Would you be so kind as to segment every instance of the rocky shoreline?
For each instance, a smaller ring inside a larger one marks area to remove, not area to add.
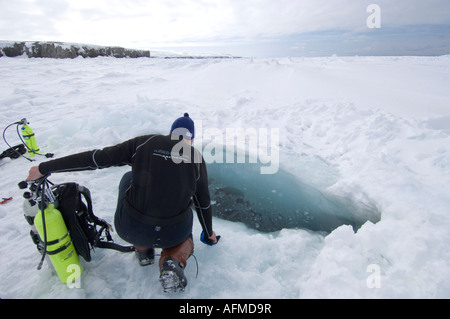
[[[150,50],[143,50],[127,49],[120,47],[113,47],[99,46],[80,44],[74,44],[59,42],[12,42],[0,41],[0,57],[15,57],[25,55],[29,58],[40,58],[73,59],[78,57],[89,58],[93,58],[101,56],[105,57],[126,58],[131,58],[150,57]]]

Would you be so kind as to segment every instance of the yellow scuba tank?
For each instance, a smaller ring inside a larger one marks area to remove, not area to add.
[[[31,199],[31,195],[28,191],[24,195],[25,199],[23,203],[24,218],[27,221],[31,228],[30,232],[30,236],[32,240],[32,242],[36,245],[38,252],[42,254],[44,247],[34,223],[35,217],[39,211],[38,206],[35,200]],[[46,255],[45,258],[48,263],[53,270],[53,266],[50,259],[48,255]]]
[[[73,244],[69,233],[61,213],[55,208],[53,204],[50,203],[44,211],[45,227],[45,234],[43,224],[42,212],[40,209],[34,219],[34,223],[42,242],[46,243],[46,252],[50,257],[53,266],[61,282],[66,283],[80,277],[82,272],[82,267],[79,260],[78,255]],[[72,273],[74,267],[78,267],[76,272]]]
[[[33,157],[40,151],[38,146],[36,140],[34,133],[30,126],[26,124],[24,124],[21,129],[22,131],[22,135],[24,139],[25,143],[27,147],[29,157]]]

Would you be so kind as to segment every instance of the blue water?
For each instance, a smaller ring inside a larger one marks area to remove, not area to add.
[[[380,213],[345,198],[333,197],[327,195],[310,185],[304,183],[291,174],[281,169],[274,175],[260,175],[260,164],[233,164],[211,163],[207,164],[211,198],[213,202],[213,215],[226,220],[241,222],[252,228],[256,229],[262,232],[271,232],[280,230],[284,228],[298,228],[316,231],[330,232],[341,225],[352,225],[356,230],[368,220],[375,223],[380,220]]]

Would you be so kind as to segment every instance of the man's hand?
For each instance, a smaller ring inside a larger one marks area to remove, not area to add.
[[[35,166],[30,169],[29,174],[26,180],[25,181],[27,182],[34,181],[43,177],[44,175],[41,174],[39,170],[38,166]]]

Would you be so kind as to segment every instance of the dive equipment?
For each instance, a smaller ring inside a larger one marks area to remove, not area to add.
[[[54,206],[55,205],[50,202],[44,210],[44,215],[40,209],[35,218],[35,226],[41,239],[46,238],[44,242],[46,249],[44,253],[48,254],[55,270],[62,283],[67,283],[69,276],[72,280],[78,278],[82,272],[82,268],[77,254],[68,230],[61,214]],[[72,265],[77,265],[81,271],[75,273],[79,276],[74,278],[71,271],[68,271]]]
[[[44,259],[48,262],[63,283],[70,283],[79,278],[82,272],[79,255],[87,262],[91,261],[91,251],[95,248],[104,248],[116,250],[122,252],[135,252],[134,246],[122,246],[113,242],[110,232],[112,228],[107,222],[95,216],[92,210],[92,201],[88,189],[75,183],[66,183],[55,185],[48,180],[49,173],[40,179],[28,183],[24,181],[18,184],[20,189],[30,189],[24,193],[25,200],[23,207],[25,218],[31,226],[31,238],[41,254],[41,260],[37,269],[41,269]],[[74,268],[78,271],[73,272]]]
[[[44,243],[40,238],[38,232],[34,223],[35,217],[38,213],[37,192],[37,184],[34,183],[30,186],[29,190],[22,195],[25,199],[23,203],[24,218],[30,226],[30,236],[32,241],[36,246],[38,251],[42,256],[44,249]],[[23,189],[27,189],[27,184],[28,183],[24,182],[19,183],[19,188]],[[48,256],[45,257],[45,258],[50,267],[54,270],[53,266]]]
[[[23,138],[24,138],[25,144],[27,148],[29,157],[34,157],[36,153],[37,154],[41,152],[40,151],[36,141],[35,135],[31,127],[27,124],[22,123],[22,125],[23,125],[21,129]]]
[[[12,159],[15,159],[19,157],[27,152],[25,146],[22,144],[21,144],[11,147],[0,154],[0,159],[8,157]]]
[[[36,140],[35,135],[25,117],[21,120],[10,124],[3,130],[3,140],[10,148],[1,154],[0,158],[8,157],[13,158],[17,158],[21,156],[26,159],[30,161],[34,161],[34,159],[30,159],[36,155],[36,154],[44,156],[47,158],[51,158],[55,154],[49,153],[45,154],[41,154],[38,146]],[[7,129],[16,124],[16,129],[18,136],[22,143],[23,146],[19,145],[12,147],[7,141],[5,135]],[[22,134],[19,133],[19,126],[22,125],[21,132],[22,130]],[[28,151],[29,157],[23,156]]]
[[[70,235],[60,211],[54,207],[57,203],[56,198],[53,193],[47,180],[47,175],[36,182],[30,188],[37,196],[33,199],[32,193],[28,192],[24,192],[24,196],[28,201],[30,207],[37,206],[38,210],[37,214],[32,219],[33,210],[28,210],[29,217],[25,216],[30,225],[33,224],[40,238],[36,238],[32,228],[31,236],[33,241],[37,246],[42,255],[41,261],[37,269],[41,269],[45,257],[49,256],[51,263],[61,282],[66,283],[74,280],[81,276],[82,268]],[[78,266],[79,271],[74,274],[68,269],[73,269],[73,265]],[[22,181],[19,185],[20,188],[26,188],[27,184]],[[36,205],[31,206],[32,201],[36,201]],[[25,209],[28,207],[24,204]]]

